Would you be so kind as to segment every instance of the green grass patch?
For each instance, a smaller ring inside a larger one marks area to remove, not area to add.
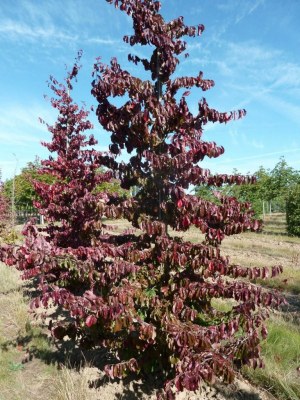
[[[283,274],[277,277],[271,279],[261,280],[257,280],[257,283],[261,284],[263,286],[270,288],[278,289],[285,292],[289,292],[293,294],[300,295],[300,272],[288,268],[284,268],[284,270]]]
[[[251,381],[260,386],[264,387],[275,395],[279,400],[299,400],[300,396],[300,381],[297,369],[300,364],[300,332],[299,327],[278,317],[274,317],[269,321],[268,326],[269,334],[267,339],[262,345],[262,352],[265,363],[265,368],[255,370],[248,368],[244,368],[243,372]]]

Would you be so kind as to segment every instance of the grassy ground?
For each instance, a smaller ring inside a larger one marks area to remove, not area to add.
[[[1,264],[0,267],[0,372],[0,399],[3,400],[43,399],[50,396],[49,383],[57,370],[35,360],[28,363],[27,362],[31,357],[27,350],[30,346],[42,346],[39,336],[41,333],[39,328],[33,328],[33,324],[28,313],[28,303],[29,299],[24,296],[22,284],[16,271]]]
[[[251,381],[266,388],[273,393],[281,400],[300,400],[300,386],[298,369],[300,364],[300,331],[298,326],[286,320],[280,316],[272,317],[268,324],[269,335],[267,339],[263,344],[263,352],[265,364],[265,368],[253,370],[246,367],[243,372]]]
[[[51,400],[88,400],[103,398],[87,388],[91,373],[95,375],[95,370],[91,368],[72,369],[68,367],[68,363],[60,364],[59,359],[66,361],[67,357],[59,353],[40,326],[27,311],[30,298],[24,294],[24,282],[20,282],[18,273],[12,269],[0,264],[0,400],[41,400],[47,398]],[[284,265],[284,273],[281,277],[260,283],[285,291],[292,305],[282,312],[274,314],[268,323],[269,337],[262,345],[266,368],[257,370],[244,369],[243,374],[255,384],[271,391],[278,400],[300,400],[300,378],[298,370],[300,362],[300,239],[286,236],[284,215],[275,215],[267,218],[263,234],[248,233],[227,238],[222,245],[222,252],[230,256],[232,262],[246,266],[270,266],[280,264]],[[189,240],[198,241],[203,239],[196,230],[193,229],[184,235]],[[111,398],[122,398],[114,394]],[[125,227],[127,223],[120,223]]]

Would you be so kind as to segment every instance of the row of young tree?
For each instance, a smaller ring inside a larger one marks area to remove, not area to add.
[[[245,364],[261,367],[260,342],[267,334],[265,323],[269,310],[285,302],[277,291],[263,290],[255,281],[280,274],[282,266],[270,268],[251,268],[233,264],[219,247],[224,237],[250,230],[257,231],[261,228],[249,204],[222,193],[217,194],[218,203],[188,193],[189,186],[206,185],[213,187],[249,184],[253,178],[238,175],[212,174],[198,165],[206,157],[217,157],[223,154],[223,147],[203,140],[202,135],[207,123],[227,123],[245,116],[245,110],[220,112],[210,107],[204,97],[199,102],[196,116],[191,113],[187,101],[188,91],[195,87],[205,91],[214,86],[214,81],[204,78],[202,71],[195,77],[173,77],[181,55],[186,53],[187,44],[182,37],[202,35],[204,26],[186,26],[182,16],[167,23],[160,13],[160,2],[151,0],[107,0],[133,19],[133,35],[123,37],[126,44],[152,47],[152,55],[148,60],[129,53],[129,60],[145,69],[150,75],[148,80],[143,80],[122,69],[114,57],[108,66],[99,61],[95,62],[92,93],[98,104],[96,113],[100,124],[111,136],[110,151],[105,153],[95,150],[96,138],[88,133],[93,127],[84,108],[80,109],[71,97],[73,86],[80,68],[78,59],[62,84],[52,77],[49,85],[54,94],[51,103],[59,114],[56,123],[48,127],[53,139],[44,144],[52,155],[41,163],[39,174],[52,176],[53,182],[34,180],[34,189],[38,196],[35,206],[45,218],[46,226],[39,229],[32,221],[24,228],[24,243],[20,245],[1,245],[0,259],[22,271],[24,278],[33,280],[40,294],[32,302],[32,308],[57,306],[58,314],[50,321],[49,328],[57,341],[67,337],[83,347],[107,348],[116,358],[105,366],[105,372],[112,378],[121,378],[130,373],[139,374],[144,378],[151,373],[164,377],[164,390],[158,393],[158,398],[175,399],[175,391],[196,390],[203,381],[213,383],[216,378],[231,382],[238,367]],[[110,183],[117,178],[122,189],[129,190],[138,185],[139,191],[129,198],[122,193],[97,191],[98,184]],[[119,233],[113,231],[106,220],[127,219],[132,228]],[[201,239],[196,244],[184,239],[181,233],[193,226],[197,228]],[[125,150],[132,155],[128,162],[117,160]],[[218,298],[228,301],[228,311],[218,306]],[[124,98],[124,105],[114,105],[114,97]]]
[[[239,201],[246,202],[250,202],[252,207],[255,212],[256,217],[264,217],[268,213],[276,212],[287,213],[287,220],[291,213],[291,207],[286,208],[289,203],[289,199],[296,203],[300,202],[300,199],[297,194],[297,187],[300,183],[300,171],[296,170],[289,166],[282,156],[273,169],[266,169],[262,166],[252,175],[256,177],[256,184],[232,185],[224,185],[217,190],[227,195],[236,197]],[[3,193],[9,203],[14,197],[15,209],[21,209],[25,208],[30,209],[34,208],[34,201],[38,200],[33,181],[38,180],[46,182],[50,184],[54,181],[52,176],[48,174],[40,174],[41,161],[37,157],[34,162],[29,162],[21,171],[21,173],[3,183]],[[96,191],[108,191],[112,193],[122,193],[128,197],[134,193],[135,188],[130,191],[121,188],[119,179],[115,179],[114,182],[98,184]],[[205,185],[195,187],[195,194],[213,200],[213,192],[216,188]],[[233,174],[240,175],[239,171],[234,169]],[[99,173],[105,170],[100,168]]]
[[[250,202],[257,218],[264,218],[267,213],[277,212],[286,213],[288,234],[299,235],[299,225],[296,221],[299,215],[300,201],[299,193],[300,177],[300,171],[296,170],[289,166],[282,156],[273,169],[266,169],[262,166],[253,174],[256,178],[255,184],[235,185],[224,185],[220,188],[216,188],[204,186],[196,186],[195,193],[200,196],[214,200],[213,192],[217,190],[222,193],[227,195],[236,197],[239,201],[246,202]],[[238,174],[237,169],[232,172]]]

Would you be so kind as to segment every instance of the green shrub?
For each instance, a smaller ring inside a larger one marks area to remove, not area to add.
[[[300,236],[300,184],[298,184],[291,189],[288,195],[287,200],[286,214],[287,222],[287,230],[289,234],[297,236]]]

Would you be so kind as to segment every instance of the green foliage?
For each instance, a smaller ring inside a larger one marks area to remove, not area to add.
[[[2,241],[7,235],[11,233],[10,218],[11,214],[10,205],[7,199],[4,194],[4,188],[2,182],[0,182],[0,240]]]
[[[287,198],[286,208],[287,228],[288,233],[292,235],[299,236],[300,238],[300,184],[298,184],[293,187],[289,192]]]
[[[14,192],[15,204],[16,206],[27,207],[32,208],[36,199],[37,201],[37,195],[34,188],[33,183],[34,180],[51,184],[54,180],[54,178],[48,174],[41,174],[37,171],[41,168],[41,163],[38,157],[33,161],[35,162],[30,162],[22,169],[21,173],[17,175],[13,178],[8,180],[4,183],[4,193],[7,199],[11,200],[13,192],[13,184],[14,186]]]
[[[290,189],[300,182],[300,178],[299,171],[295,171],[293,168],[289,167],[283,157],[282,157],[269,174],[269,178],[265,184],[266,188],[266,200],[272,201],[273,205],[274,211],[278,212],[282,212],[286,211],[286,205],[287,195]]]
[[[120,196],[129,197],[130,197],[130,191],[125,189],[122,189],[120,185],[120,181],[116,179],[111,179],[111,181],[109,182],[103,182],[97,185],[96,190],[95,188],[94,193],[103,193],[103,192],[111,194],[116,194]],[[102,167],[100,168],[99,169],[99,173],[104,173],[105,169]]]
[[[259,217],[267,212],[286,212],[286,207],[287,195],[292,188],[300,182],[300,172],[295,170],[289,166],[282,156],[279,161],[272,170],[266,169],[262,166],[254,173],[257,180],[255,184],[224,185],[220,188],[217,189],[226,195],[235,197],[242,202],[250,202],[255,213],[255,217]],[[205,186],[197,186],[195,189],[196,194],[200,197],[212,201],[213,195],[212,189]],[[233,174],[236,175],[241,175],[238,171],[234,169]]]
[[[200,185],[195,188],[195,194],[199,197],[206,200],[213,202],[216,202],[217,199],[216,198],[214,195],[214,190],[218,190],[215,187],[206,185]]]

